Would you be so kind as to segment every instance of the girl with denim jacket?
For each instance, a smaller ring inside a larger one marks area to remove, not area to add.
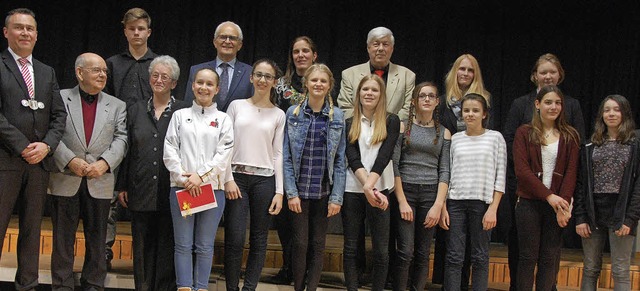
[[[291,216],[293,235],[292,265],[295,290],[305,290],[305,274],[306,276],[306,290],[316,290],[319,283],[322,269],[328,218],[339,213],[341,208],[345,186],[345,147],[346,143],[343,112],[334,106],[329,94],[335,82],[332,73],[325,64],[314,64],[307,69],[303,77],[304,88],[307,97],[299,104],[290,107],[287,112],[285,129],[283,153],[285,179],[284,184]]]
[[[437,110],[439,100],[437,86],[430,82],[421,82],[413,91],[408,120],[405,124],[405,131],[400,136],[396,145],[393,158],[395,179],[395,193],[399,207],[392,209],[392,218],[397,230],[397,257],[394,268],[393,290],[407,290],[408,281],[412,282],[409,290],[424,290],[428,278],[430,246],[446,197],[449,179],[449,153],[451,138],[451,134],[439,121]],[[410,265],[414,266],[410,275]]]
[[[619,95],[611,95],[604,99],[600,105],[594,128],[594,133],[591,138],[592,143],[586,145],[581,153],[580,185],[575,193],[574,214],[576,221],[576,233],[582,237],[584,261],[581,290],[596,290],[601,269],[603,249],[607,239],[610,243],[611,255],[611,267],[615,290],[630,290],[630,261],[638,220],[640,216],[640,185],[637,177],[640,165],[640,142],[635,131],[635,125],[628,99]]]
[[[400,124],[398,116],[386,112],[386,98],[384,81],[376,74],[364,76],[359,84],[355,95],[353,117],[346,120],[347,143],[346,154],[350,170],[347,174],[342,215],[345,241],[343,258],[344,264],[345,284],[348,290],[358,290],[358,271],[356,266],[357,246],[361,234],[360,230],[366,218],[371,228],[371,236],[373,251],[372,290],[383,290],[387,276],[389,256],[388,252],[389,238],[390,216],[388,197],[394,186],[393,166],[391,160],[396,142],[399,134]]]

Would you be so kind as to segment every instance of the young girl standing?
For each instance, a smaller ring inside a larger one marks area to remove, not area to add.
[[[460,290],[461,272],[464,260],[467,237],[470,236],[473,290],[487,290],[489,271],[489,245],[491,229],[495,227],[497,220],[496,211],[505,188],[506,170],[506,144],[500,132],[486,129],[486,124],[489,117],[488,106],[486,99],[480,95],[472,93],[464,96],[461,101],[462,116],[466,126],[466,130],[453,135],[451,145],[451,167],[450,186],[447,203],[442,212],[440,226],[448,231],[444,286],[445,290]]]
[[[346,139],[343,113],[339,108],[335,108],[329,94],[335,82],[329,68],[323,64],[314,64],[306,70],[303,80],[307,97],[299,105],[290,107],[286,114],[287,118],[284,141],[284,156],[285,190],[288,200],[288,206],[291,211],[291,221],[293,228],[293,264],[294,290],[310,290],[316,290],[319,283],[323,265],[323,256],[328,222],[328,218],[339,213],[341,208],[345,186],[346,169],[345,154]]]
[[[233,122],[235,135],[235,144],[231,162],[231,169],[233,176],[228,175],[225,184],[225,193],[227,200],[227,207],[225,211],[225,251],[224,256],[226,284],[227,290],[238,290],[246,231],[247,216],[250,216],[250,248],[246,266],[243,290],[255,290],[265,261],[269,226],[271,221],[270,215],[277,215],[282,207],[283,193],[282,154],[285,114],[275,104],[275,84],[280,72],[274,61],[262,59],[254,63],[250,79],[254,87],[254,95],[247,99],[232,101],[227,111]]]
[[[609,240],[611,252],[611,267],[615,290],[631,290],[630,275],[630,261],[638,220],[640,216],[640,187],[637,183],[640,164],[640,143],[635,131],[635,125],[628,99],[619,95],[611,95],[604,99],[600,105],[591,140],[583,149],[581,156],[581,166],[580,177],[582,187],[578,188],[575,195],[574,214],[576,221],[576,233],[582,237],[584,261],[581,290],[596,290],[602,264],[602,254],[605,243]]]
[[[394,189],[394,177],[391,159],[399,133],[400,123],[398,116],[386,112],[386,101],[384,81],[376,75],[367,75],[361,80],[355,95],[353,117],[346,120],[347,143],[346,154],[350,170],[347,174],[342,215],[344,232],[344,271],[347,290],[358,290],[358,271],[356,263],[358,241],[361,234],[360,230],[366,217],[371,227],[371,236],[373,252],[372,290],[383,290],[387,276],[389,256],[388,252],[390,215],[388,199],[389,192]]]
[[[519,255],[517,275],[517,290],[532,290],[535,277],[536,290],[552,290],[557,278],[562,237],[562,228],[566,226],[571,216],[570,204],[576,184],[579,143],[579,136],[576,130],[567,124],[564,118],[563,103],[564,99],[561,91],[555,86],[545,86],[538,92],[535,102],[535,111],[531,123],[519,127],[515,135],[513,149],[515,171],[518,183],[516,192],[518,196],[515,213],[518,232]],[[537,264],[538,271],[534,278],[534,270]]]
[[[411,282],[410,290],[424,290],[428,278],[430,246],[436,226],[440,217],[442,207],[445,202],[449,179],[449,154],[451,139],[451,134],[439,121],[437,110],[439,102],[437,87],[432,82],[424,82],[417,85],[413,92],[408,121],[406,123],[404,133],[400,135],[394,154],[395,193],[399,206],[399,211],[393,211],[392,219],[396,222],[398,235],[397,239],[398,257],[395,265],[393,285],[395,290],[406,290],[409,277]],[[413,261],[413,271],[410,275],[410,266]]]

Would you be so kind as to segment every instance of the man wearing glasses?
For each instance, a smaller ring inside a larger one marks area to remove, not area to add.
[[[49,184],[52,200],[53,247],[51,259],[52,290],[73,290],[75,285],[73,272],[74,258],[74,245],[79,218],[82,218],[85,240],[85,253],[82,274],[80,280],[83,290],[103,290],[107,270],[106,261],[104,260],[107,219],[114,188],[114,175],[112,171],[120,164],[125,154],[127,146],[126,115],[126,103],[112,96],[101,92],[105,86],[107,77],[107,67],[105,61],[98,55],[91,53],[85,53],[76,58],[75,71],[79,86],[59,91],[68,112],[68,121],[63,137],[53,155],[56,166],[59,172],[51,174]]]
[[[217,26],[214,35],[213,43],[217,53],[216,59],[211,61],[192,66],[190,72],[184,98],[185,101],[191,102],[194,98],[191,84],[196,72],[203,68],[209,68],[215,70],[219,76],[219,92],[215,97],[214,101],[216,102],[218,110],[225,112],[232,101],[238,99],[245,99],[253,96],[253,87],[249,81],[252,69],[250,66],[237,60],[237,53],[242,48],[243,42],[243,35],[240,27],[236,24],[230,21],[226,21]]]
[[[4,24],[3,32],[9,47],[1,53],[2,61],[0,65],[0,249],[2,249],[6,232],[14,207],[19,210],[19,228],[17,261],[18,267],[15,277],[15,289],[20,290],[34,290],[38,283],[38,269],[41,223],[49,175],[48,171],[53,171],[51,155],[58,145],[63,134],[67,115],[60,95],[54,69],[33,58],[32,53],[38,36],[35,15],[30,9],[18,8],[8,12]]]

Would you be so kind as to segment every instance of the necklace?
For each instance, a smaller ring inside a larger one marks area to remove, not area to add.
[[[552,130],[545,132],[545,139],[549,138],[551,135],[555,135],[555,131],[553,128]]]
[[[420,120],[416,119],[415,120],[416,123],[421,126],[429,126],[433,121],[433,117],[431,120],[424,122]]]

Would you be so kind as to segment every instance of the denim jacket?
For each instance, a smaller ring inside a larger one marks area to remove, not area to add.
[[[311,124],[310,118],[304,110],[308,103],[304,100],[297,116],[293,113],[297,105],[293,105],[287,110],[284,137],[283,153],[284,167],[284,188],[287,198],[299,197],[297,183],[300,173],[302,155],[308,131]],[[346,163],[345,152],[346,144],[344,112],[334,105],[333,110],[333,119],[327,122],[328,127],[327,144],[327,165],[329,181],[332,186],[329,202],[338,205],[342,205],[345,186],[346,174]],[[329,115],[329,105],[327,101],[321,113],[327,116]]]

